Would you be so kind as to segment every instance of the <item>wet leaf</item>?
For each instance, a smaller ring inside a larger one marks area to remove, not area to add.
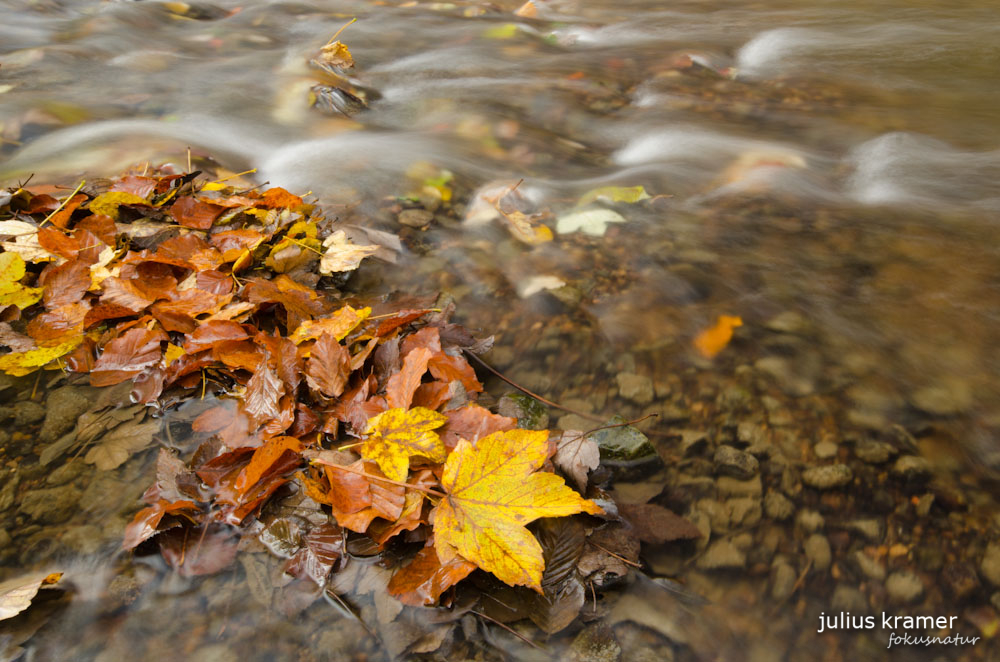
[[[695,539],[701,537],[701,533],[693,523],[686,519],[661,506],[654,504],[630,504],[618,503],[619,513],[634,527],[636,534],[640,541],[656,544],[660,544],[681,539]]]
[[[626,187],[612,186],[606,186],[593,189],[583,194],[578,202],[578,206],[584,206],[596,201],[618,202],[627,203],[635,203],[644,200],[650,199],[651,196],[646,192],[643,186]]]
[[[107,386],[117,384],[132,378],[152,366],[160,362],[162,355],[160,343],[167,340],[166,334],[159,330],[151,330],[143,328],[134,328],[127,331],[120,337],[109,342],[95,364],[90,376],[90,383],[94,386]]]
[[[391,376],[386,387],[386,400],[389,407],[406,409],[410,406],[414,394],[421,382],[421,378],[427,370],[428,363],[432,356],[431,350],[421,347],[406,354],[399,372]]]
[[[430,372],[435,379],[446,382],[459,381],[468,393],[483,392],[483,386],[478,380],[474,370],[465,358],[461,356],[453,356],[443,353],[439,353],[432,357],[428,365]]]
[[[122,548],[127,551],[133,549],[146,540],[159,533],[158,528],[164,516],[172,514],[188,512],[192,513],[198,510],[196,505],[191,500],[181,500],[172,502],[165,499],[159,499],[156,503],[139,511],[130,523],[126,526]]]
[[[265,361],[249,380],[243,399],[244,409],[256,426],[267,420],[280,416],[279,400],[284,391],[283,384],[276,374]]]
[[[365,433],[367,436],[360,449],[362,456],[375,461],[388,478],[397,481],[406,481],[411,456],[425,457],[433,462],[443,462],[445,458],[445,448],[440,438],[433,430],[444,424],[447,420],[445,416],[430,410],[418,407],[408,410],[397,408],[390,409],[370,419]]]
[[[238,548],[238,538],[234,530],[229,526],[217,524],[211,524],[206,527],[190,528],[173,528],[162,533],[157,537],[164,560],[183,577],[189,577],[213,574],[227,568],[234,561]]]
[[[113,191],[99,195],[91,201],[88,207],[93,214],[98,214],[107,216],[118,221],[119,207],[123,205],[138,204],[143,205],[147,204],[147,200],[133,193],[122,191]]]
[[[344,535],[340,528],[332,524],[323,524],[314,528],[305,535],[303,540],[304,544],[303,548],[285,564],[285,572],[297,578],[307,577],[321,587],[325,587],[331,571],[343,552]]]
[[[83,341],[82,337],[57,345],[21,352],[13,352],[0,356],[0,369],[7,374],[15,376],[21,376],[26,375],[62,356],[72,351]]]
[[[15,578],[0,583],[0,620],[5,620],[17,615],[28,608],[38,592],[43,586],[57,583],[61,579],[63,572],[43,574],[39,573]]]
[[[278,436],[267,440],[264,445],[255,450],[249,462],[239,474],[234,484],[234,489],[241,495],[246,493],[272,469],[287,452],[297,453],[304,448],[298,439],[288,436]]]
[[[320,51],[316,59],[317,63],[326,67],[330,67],[336,69],[349,69],[354,67],[354,61],[352,55],[346,45],[339,41],[334,41],[325,45]]]
[[[438,556],[446,563],[459,556],[471,561],[510,585],[526,585],[540,592],[544,561],[541,547],[524,525],[542,517],[557,517],[583,512],[595,514],[603,512],[596,504],[583,498],[567,486],[562,478],[554,474],[538,471],[549,456],[548,432],[513,430],[495,433],[479,440],[475,446],[464,439],[447,458],[441,484],[448,493],[434,511],[434,532]]]
[[[577,232],[599,237],[604,235],[610,223],[624,223],[628,221],[620,214],[610,209],[586,209],[572,212],[561,215],[557,218],[557,233],[562,234]]]
[[[501,214],[506,221],[508,230],[514,238],[529,245],[539,245],[553,240],[553,234],[550,228],[522,212],[518,211],[513,211]]]
[[[310,387],[329,397],[336,397],[342,395],[351,372],[351,357],[347,348],[340,344],[334,336],[324,333],[316,342],[311,349],[310,356],[306,363],[306,378]]]
[[[388,584],[388,591],[404,604],[412,606],[422,606],[435,604],[443,592],[466,577],[477,568],[475,564],[458,557],[442,565],[432,543],[423,548],[410,563],[395,572]]]
[[[153,435],[160,429],[161,421],[156,419],[150,420],[143,423],[139,421],[141,417],[128,422],[123,423],[104,435],[87,453],[84,458],[87,463],[95,464],[99,470],[105,471],[113,469],[121,465],[134,453],[144,449],[152,443]]]
[[[43,288],[26,287],[19,282],[25,275],[25,262],[21,256],[15,253],[5,252],[0,255],[0,306],[7,306],[14,305],[21,309],[25,308],[38,302],[42,298]]]
[[[485,408],[475,404],[470,404],[462,407],[444,412],[448,420],[441,432],[442,439],[447,449],[453,449],[462,438],[474,442],[481,438],[497,432],[517,429],[517,419],[494,414]]]
[[[43,300],[46,308],[50,310],[69,304],[79,303],[90,287],[91,283],[90,266],[77,260],[58,265],[49,265],[43,272],[39,282],[45,289]]]
[[[742,326],[743,322],[739,316],[722,315],[717,318],[715,325],[700,332],[693,342],[695,348],[703,357],[712,358],[722,351],[731,341],[734,328]]]
[[[571,430],[565,430],[557,446],[557,451],[553,458],[553,463],[560,469],[572,478],[580,491],[586,491],[589,471],[597,468],[600,463],[600,449],[596,442],[584,436],[581,431]]]
[[[320,261],[319,272],[327,275],[337,272],[345,272],[357,269],[363,259],[376,253],[379,247],[375,245],[358,245],[350,242],[344,230],[338,230],[325,239],[323,243],[324,252]]]
[[[225,207],[198,200],[189,196],[180,198],[171,205],[168,212],[176,221],[179,225],[200,230],[208,230],[219,216],[225,211]]]
[[[338,340],[342,340],[363,321],[370,315],[371,311],[369,307],[355,309],[350,306],[345,306],[320,320],[306,320],[299,325],[289,337],[296,345],[309,340],[317,339],[325,333],[330,335]]]

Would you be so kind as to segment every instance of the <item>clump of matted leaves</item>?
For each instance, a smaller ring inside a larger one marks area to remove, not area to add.
[[[180,402],[211,396],[190,428],[203,441],[185,461],[163,448],[157,461],[157,478],[125,534],[124,549],[157,547],[165,560],[185,575],[211,574],[231,564],[242,541],[255,539],[285,560],[283,573],[329,591],[382,589],[406,605],[456,604],[452,587],[478,569],[490,572],[474,582],[493,621],[529,617],[549,633],[569,625],[583,606],[585,581],[599,588],[598,575],[622,576],[638,559],[638,542],[697,536],[691,524],[656,505],[619,506],[598,490],[587,500],[556,473],[557,467],[585,492],[589,471],[598,465],[597,447],[586,435],[519,429],[517,421],[476,404],[484,388],[465,356],[490,347],[448,319],[452,308],[336,301],[320,279],[353,269],[378,246],[356,244],[302,199],[282,189],[240,190],[188,174],[127,175],[56,198],[19,188],[2,194],[0,212],[0,342],[13,351],[0,356],[0,369],[19,376],[43,367],[87,376],[90,384],[129,398],[130,406],[104,404],[71,434],[43,450],[43,463],[104,435],[84,458],[101,469],[113,469],[147,445],[160,428],[158,413]],[[359,579],[358,555],[379,560]],[[296,512],[294,519],[279,516],[283,508]]]

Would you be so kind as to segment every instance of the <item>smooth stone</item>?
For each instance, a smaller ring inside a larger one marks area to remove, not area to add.
[[[854,453],[857,458],[862,461],[869,464],[881,464],[887,461],[897,454],[895,447],[885,442],[870,440],[863,440],[855,445]]]
[[[909,571],[902,570],[891,573],[886,581],[886,590],[890,601],[899,604],[908,604],[913,602],[923,594],[924,590],[924,585],[920,578],[915,574]]]
[[[38,436],[43,442],[52,442],[71,430],[77,422],[78,417],[89,409],[93,404],[93,389],[85,387],[65,386],[51,392],[46,401],[46,411],[45,418]]]
[[[20,505],[19,512],[24,513],[41,523],[50,524],[60,524],[71,518],[78,509],[82,492],[71,485],[51,488],[32,490],[25,493]]]
[[[847,524],[847,528],[858,533],[871,542],[880,542],[884,536],[884,530],[883,521],[876,519],[860,519],[851,521]]]
[[[995,586],[1000,587],[1000,543],[994,542],[987,546],[986,550],[980,565],[980,572],[983,578]]]
[[[697,567],[703,569],[733,569],[744,568],[746,561],[746,554],[728,540],[719,540],[712,543],[696,562]]]
[[[570,646],[565,659],[571,662],[618,662],[621,658],[622,650],[613,631],[604,623],[594,623],[583,629],[576,637]]]
[[[548,408],[536,399],[524,394],[516,393],[507,393],[500,398],[498,405],[498,411],[500,415],[518,419],[518,428],[534,430],[544,430],[548,428],[549,418]]]
[[[417,209],[408,209],[400,212],[398,216],[398,220],[401,225],[417,228],[423,228],[429,225],[433,218],[433,214],[427,210]]]
[[[884,566],[878,561],[870,557],[863,550],[859,550],[854,553],[852,559],[857,568],[864,576],[877,581],[881,581],[885,579],[886,573]]]
[[[689,457],[699,455],[706,447],[708,443],[708,437],[707,432],[698,430],[682,430],[678,432],[681,436],[680,446],[681,454],[685,457]]]
[[[791,517],[794,513],[794,505],[792,501],[779,492],[771,490],[764,499],[764,510],[768,517],[777,521],[784,521]]]
[[[929,461],[922,457],[911,455],[905,455],[897,459],[891,470],[891,474],[895,477],[908,483],[922,483],[927,481],[932,475],[932,467]]]
[[[782,601],[788,598],[793,592],[797,578],[796,571],[787,563],[781,562],[776,564],[773,569],[772,576],[771,597],[776,601]]]
[[[807,323],[804,317],[796,311],[785,311],[766,321],[764,325],[768,330],[780,333],[801,334],[807,329]]]
[[[831,606],[833,610],[838,611],[861,613],[865,612],[868,608],[868,603],[863,594],[856,587],[844,584],[839,584],[834,590],[831,599]]]
[[[736,498],[727,500],[726,505],[729,512],[730,527],[753,527],[760,523],[762,515],[762,509],[760,500],[751,498]]]
[[[912,398],[913,405],[925,413],[937,416],[950,416],[962,413],[970,409],[973,403],[973,392],[966,382],[955,381],[946,385],[937,385],[924,388],[916,392]]]
[[[645,435],[633,426],[620,426],[627,421],[622,417],[616,415],[607,421],[606,425],[616,425],[620,427],[609,427],[593,432],[589,437],[599,446],[602,459],[619,460],[635,460],[657,455],[656,451]]]
[[[717,472],[744,479],[749,478],[756,474],[759,469],[759,463],[757,459],[748,453],[727,445],[722,445],[717,448],[713,458]]]
[[[838,445],[829,441],[822,441],[815,445],[813,450],[817,458],[821,460],[827,460],[836,457],[838,453]]]
[[[653,401],[655,394],[654,387],[652,379],[643,375],[627,372],[621,372],[616,375],[616,379],[621,397],[641,405],[649,404]]]
[[[760,476],[759,474],[747,480],[743,480],[728,476],[721,476],[717,479],[716,484],[720,495],[738,497],[742,496],[749,497],[761,497],[763,490]]]
[[[822,490],[832,489],[838,487],[848,484],[853,478],[853,473],[848,465],[844,464],[829,465],[809,468],[802,473],[802,479],[803,483],[811,487]]]
[[[824,571],[830,567],[832,559],[831,549],[827,538],[821,534],[816,533],[810,536],[804,543],[804,550],[807,558],[812,561],[812,568],[820,571]]]
[[[969,562],[958,562],[947,565],[943,568],[940,575],[942,583],[946,588],[949,594],[957,601],[962,601],[980,589],[981,583],[974,567]]]
[[[797,514],[795,522],[798,527],[807,532],[814,532],[823,528],[825,523],[823,516],[817,511],[807,509],[803,509]]]

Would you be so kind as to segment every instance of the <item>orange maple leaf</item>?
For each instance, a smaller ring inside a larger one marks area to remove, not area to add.
[[[525,525],[539,518],[566,516],[581,512],[597,514],[603,510],[567,486],[562,478],[552,473],[538,472],[550,453],[547,431],[518,430],[495,432],[475,443],[462,439],[447,459],[441,483],[449,495],[439,503],[433,514],[436,551],[442,565],[461,557],[492,573],[507,584],[529,586],[540,593],[544,561],[542,548]]]

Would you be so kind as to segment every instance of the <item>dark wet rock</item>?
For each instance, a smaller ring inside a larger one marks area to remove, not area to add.
[[[771,490],[764,499],[764,510],[768,517],[777,521],[782,521],[786,520],[792,516],[794,512],[794,504],[789,499],[779,492]]]
[[[747,389],[741,386],[733,385],[724,389],[719,395],[716,400],[716,404],[721,411],[728,412],[741,412],[749,410],[753,404],[753,394]]]
[[[863,613],[868,610],[868,602],[862,592],[852,585],[840,584],[834,590],[831,599],[831,606],[833,610],[846,612]]]
[[[736,528],[750,528],[756,526],[760,522],[762,515],[761,501],[759,499],[747,498],[736,498],[727,500],[726,505],[729,515],[730,526]]]
[[[872,518],[857,519],[847,523],[846,528],[859,534],[867,540],[871,542],[881,542],[885,534],[884,521]]]
[[[821,534],[816,533],[810,536],[805,542],[803,546],[806,557],[812,562],[812,568],[819,571],[824,571],[830,567],[832,559],[831,549],[827,538]]]
[[[135,602],[141,594],[142,590],[142,584],[136,577],[129,575],[116,575],[108,585],[107,590],[108,598],[115,607],[120,607],[127,606]]]
[[[729,540],[719,540],[710,544],[706,551],[699,557],[696,563],[697,567],[703,569],[735,569],[744,567],[746,562],[746,555]]]
[[[940,571],[944,567],[945,557],[944,549],[937,545],[922,545],[917,547],[913,551],[914,557],[917,562],[920,569],[931,573]]]
[[[804,531],[809,532],[814,532],[824,528],[825,521],[822,515],[817,511],[806,509],[802,509],[796,516],[795,522],[798,527]]]
[[[398,215],[398,222],[402,225],[415,228],[423,228],[429,225],[433,219],[433,214],[427,210],[419,209],[408,209],[401,211]]]
[[[718,473],[745,479],[751,477],[757,473],[759,469],[758,460],[750,454],[727,445],[721,445],[716,450],[713,460]]]
[[[500,398],[498,405],[498,414],[518,419],[518,427],[524,429],[543,430],[548,428],[549,418],[548,408],[536,399],[524,394],[516,393],[507,393]]]
[[[586,627],[577,635],[566,654],[566,659],[571,662],[618,662],[621,658],[622,650],[613,631],[604,623],[595,623]]]
[[[960,602],[966,599],[980,589],[981,584],[973,564],[962,561],[949,564],[944,567],[940,574],[941,582],[953,599]]]
[[[771,593],[772,599],[780,602],[790,597],[794,590],[797,578],[797,574],[791,565],[783,561],[779,561],[774,564],[772,568]]]
[[[979,567],[982,577],[994,586],[1000,587],[1000,543],[994,542],[987,546]]]
[[[82,461],[78,460],[72,460],[52,471],[46,479],[46,483],[51,486],[57,486],[64,485],[73,481],[88,472],[89,467]]]
[[[822,490],[832,489],[846,485],[853,479],[853,473],[848,465],[844,464],[829,465],[809,468],[802,473],[802,479],[803,483],[811,487]]]
[[[654,400],[654,389],[653,382],[649,377],[629,372],[620,372],[616,376],[620,396],[626,399],[641,405],[648,404]]]
[[[863,462],[870,464],[881,464],[887,461],[897,454],[895,447],[885,442],[870,440],[862,440],[855,445],[854,453],[857,458]]]
[[[54,390],[50,393],[46,402],[45,418],[39,433],[40,440],[49,443],[53,442],[74,427],[79,416],[88,410],[93,404],[93,389],[87,387],[65,386]]]
[[[11,536],[6,529],[0,529],[0,550],[5,549],[11,544],[12,540]]]
[[[896,604],[909,604],[917,600],[924,593],[924,586],[921,578],[912,572],[906,570],[902,570],[891,573],[886,581],[886,590],[890,601]]]
[[[602,459],[617,460],[636,460],[656,456],[656,452],[649,440],[645,435],[633,426],[620,426],[627,421],[622,416],[613,416],[605,425],[619,425],[619,427],[609,427],[592,433],[591,438],[596,442],[600,449]]]
[[[32,490],[25,493],[20,504],[19,511],[29,516],[40,523],[51,524],[59,524],[69,520],[78,509],[81,491],[71,485],[66,485],[60,487]]]
[[[930,463],[921,456],[907,455],[897,459],[892,468],[891,474],[896,478],[910,484],[920,484],[925,482],[932,476],[932,468]]]
[[[925,413],[937,416],[951,416],[965,412],[972,406],[973,400],[972,390],[968,383],[959,381],[954,381],[950,383],[931,386],[917,391],[912,398],[913,405]]]
[[[885,579],[886,573],[884,566],[879,561],[872,558],[862,550],[857,550],[851,557],[851,559],[857,569],[867,578],[877,581],[881,581]]]
[[[763,492],[761,477],[757,475],[749,479],[745,480],[729,476],[721,476],[717,479],[716,484],[720,496],[743,497],[761,497]]]

